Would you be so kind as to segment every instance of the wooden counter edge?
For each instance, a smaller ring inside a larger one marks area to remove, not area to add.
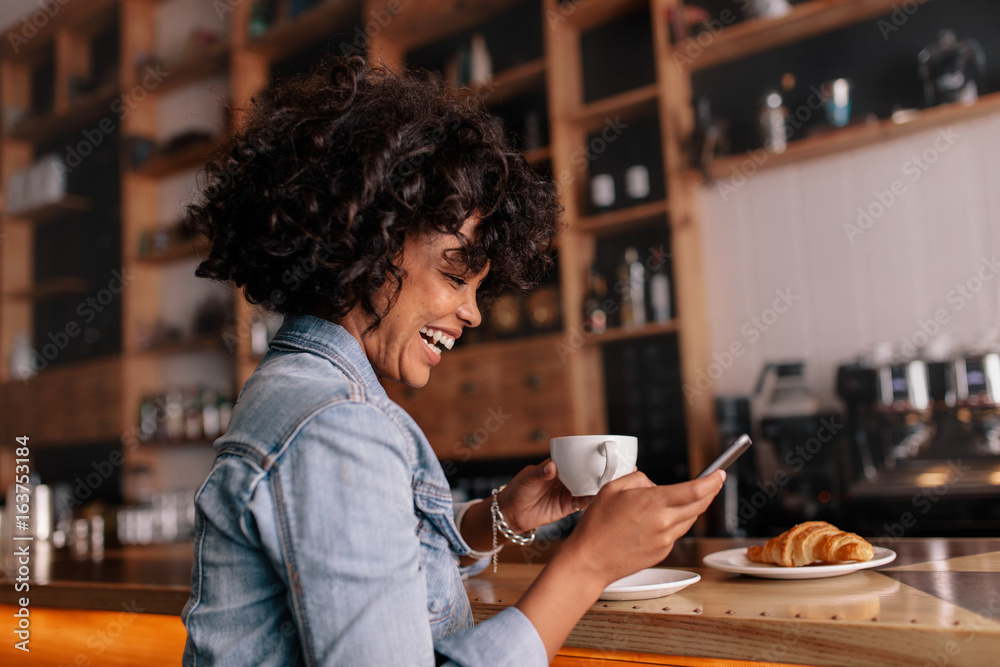
[[[712,617],[695,614],[673,614],[592,609],[579,621],[564,646],[601,651],[604,656],[621,652],[748,662],[755,665],[771,663],[811,665],[822,667],[849,667],[935,665],[934,658],[944,656],[949,667],[984,665],[1000,653],[1000,635],[983,633],[966,628],[948,629],[848,621],[834,623],[807,619]],[[509,606],[474,602],[472,606],[475,623],[479,623]]]

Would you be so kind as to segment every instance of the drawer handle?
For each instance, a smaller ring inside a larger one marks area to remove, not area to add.
[[[461,384],[461,390],[465,395],[472,396],[478,393],[478,386],[476,382],[468,381]]]
[[[548,439],[549,434],[547,430],[542,428],[533,430],[530,436],[531,440],[535,442],[542,442]]]
[[[528,387],[536,389],[541,388],[545,383],[545,376],[540,373],[532,373],[526,377],[525,382]]]

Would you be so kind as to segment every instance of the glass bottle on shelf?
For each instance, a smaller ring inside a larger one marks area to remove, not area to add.
[[[787,148],[787,120],[789,112],[783,101],[781,93],[772,87],[765,91],[764,96],[761,100],[758,118],[761,137],[764,147],[769,151],[776,154],[785,152]]]
[[[592,176],[590,180],[590,196],[591,208],[596,212],[601,212],[609,210],[614,206],[616,201],[615,184],[613,175],[609,173],[600,173]]]
[[[165,397],[164,406],[165,435],[167,440],[182,440],[185,432],[185,416],[183,398],[182,393],[177,390],[169,390]]]
[[[604,302],[607,295],[606,282],[604,278],[596,268],[592,268],[589,273],[588,282],[588,290],[583,303],[583,316],[584,328],[588,333],[601,334],[607,330],[607,314],[604,309]]]
[[[650,287],[649,289],[652,320],[658,323],[663,323],[668,322],[671,318],[670,281],[665,266],[661,266],[659,270],[650,277]]]
[[[639,260],[638,250],[630,246],[625,251],[622,263],[618,266],[618,283],[615,290],[621,289],[621,325],[626,328],[637,328],[646,324],[645,299],[645,268]]]
[[[628,145],[628,154],[623,176],[625,194],[628,201],[626,205],[631,205],[649,199],[651,193],[650,170],[647,147],[631,140]]]
[[[205,439],[213,440],[221,434],[219,414],[218,396],[216,391],[212,389],[207,388],[202,391],[201,398],[202,424],[202,429]]]
[[[201,398],[199,392],[194,389],[189,389],[184,392],[185,396],[184,401],[184,435],[186,440],[193,441],[197,441],[203,439],[203,424],[201,404]]]

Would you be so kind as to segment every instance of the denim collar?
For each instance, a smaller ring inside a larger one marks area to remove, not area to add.
[[[385,392],[376,375],[370,362],[357,339],[342,326],[321,318],[305,314],[287,315],[271,343],[271,347],[288,347],[308,351],[322,356],[328,359],[344,372],[352,381],[364,387],[375,396],[386,397]]]

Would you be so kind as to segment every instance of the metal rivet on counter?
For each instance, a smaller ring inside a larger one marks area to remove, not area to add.
[[[663,607],[662,610],[665,611],[670,611],[670,608],[668,607]]]
[[[482,599],[477,597],[477,598],[474,599],[474,601],[479,602],[483,601],[482,600]]]
[[[873,622],[877,622],[878,620],[878,618],[876,617],[872,617],[871,620]]]
[[[499,604],[500,603],[504,603],[505,601],[505,599],[498,599]]]
[[[842,618],[838,615],[834,615],[830,618],[833,620],[839,620]]]
[[[767,611],[763,611],[759,613],[761,614],[759,615],[763,616],[767,616],[769,615]]]
[[[702,609],[698,608],[696,608],[692,611],[695,613],[702,613]]]
[[[911,619],[911,621],[910,622],[914,624],[918,622],[917,619]]]
[[[611,605],[606,603],[602,606],[605,607],[610,607]]]
[[[804,614],[800,613],[798,613],[794,615],[796,616],[794,617],[799,618],[803,618],[804,616]]]
[[[639,609],[642,607],[638,605],[635,605],[631,608],[635,609]]]
[[[730,615],[735,614],[734,610],[727,610],[725,613]]]

